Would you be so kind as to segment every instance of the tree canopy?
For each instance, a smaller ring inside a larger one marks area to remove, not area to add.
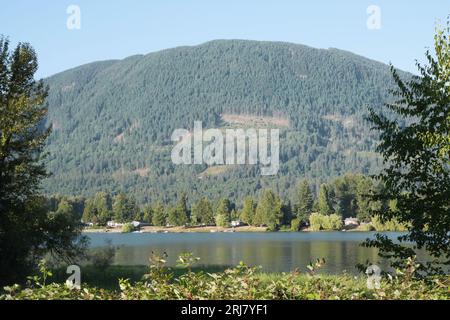
[[[412,80],[406,81],[392,68],[392,75],[398,87],[392,92],[397,101],[386,105],[387,112],[393,113],[397,117],[391,118],[372,109],[370,117],[375,129],[379,131],[381,142],[378,149],[383,156],[386,167],[378,177],[384,183],[385,187],[382,192],[375,195],[374,199],[384,201],[395,200],[395,206],[389,206],[377,212],[382,222],[395,219],[407,225],[407,234],[398,238],[399,244],[380,234],[375,241],[366,241],[366,245],[379,247],[383,256],[390,258],[394,264],[400,264],[404,259],[415,255],[415,249],[424,248],[435,260],[428,263],[422,263],[423,271],[432,272],[441,270],[441,264],[450,264],[450,150],[449,146],[450,118],[450,17],[446,27],[438,27],[434,40],[434,54],[426,51],[427,65],[416,64],[421,76],[415,76]],[[413,248],[404,245],[405,241],[415,243]]]
[[[14,50],[10,51],[8,38],[0,37],[0,258],[0,284],[24,280],[23,276],[29,271],[44,254],[51,253],[60,258],[71,259],[78,255],[85,244],[84,238],[80,237],[81,223],[70,204],[62,201],[55,212],[49,211],[49,203],[40,195],[40,183],[47,175],[42,159],[42,151],[50,130],[44,126],[46,114],[45,101],[49,91],[42,81],[36,81],[34,77],[38,64],[35,51],[28,43],[19,43]]]

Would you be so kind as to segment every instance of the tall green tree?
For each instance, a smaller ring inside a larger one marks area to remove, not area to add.
[[[226,227],[230,225],[231,219],[231,212],[232,208],[230,200],[226,198],[224,198],[219,201],[215,213],[215,220],[217,225],[222,227]]]
[[[125,193],[121,193],[114,197],[113,206],[113,215],[114,219],[118,222],[131,222],[139,211],[139,208],[134,198],[132,197],[128,197]]]
[[[167,223],[171,226],[180,226],[178,211],[177,211],[176,207],[169,207],[168,210],[167,219]]]
[[[165,209],[161,202],[158,202],[153,209],[152,224],[155,226],[165,226],[167,222],[166,218],[166,214]]]
[[[192,208],[192,222],[195,224],[204,224],[209,225],[214,224],[214,214],[212,206],[208,199],[204,197],[195,204]]]
[[[285,225],[286,226],[291,225],[291,221],[294,219],[297,219],[292,210],[292,206],[289,200],[287,203],[282,203],[281,210],[282,214],[282,218],[280,222],[281,225]]]
[[[384,235],[378,234],[375,240],[367,240],[365,245],[378,247],[382,256],[390,258],[394,265],[400,265],[404,259],[415,255],[415,249],[425,249],[433,259],[430,263],[421,262],[421,267],[428,272],[436,272],[442,269],[442,264],[450,265],[450,95],[450,16],[446,27],[438,27],[434,40],[434,57],[428,50],[426,54],[428,65],[417,64],[420,75],[404,80],[391,65],[393,78],[397,86],[393,93],[397,99],[395,103],[387,104],[385,108],[396,117],[389,117],[372,109],[369,119],[380,133],[381,140],[378,150],[383,156],[386,167],[377,177],[383,182],[385,187],[383,192],[375,196],[374,200],[388,201],[396,199],[396,210],[392,210],[388,207],[376,213],[383,222],[395,220],[408,226],[407,234],[398,237],[398,243]],[[405,242],[414,243],[414,247],[405,246]]]
[[[175,226],[184,226],[188,224],[190,219],[190,214],[187,205],[187,198],[186,193],[182,193],[175,207],[171,208],[168,210],[167,221],[170,225]]]
[[[59,203],[57,208],[56,213],[65,215],[69,217],[75,217],[76,215],[74,209],[72,205],[67,199],[63,198]]]
[[[323,215],[328,215],[332,214],[333,210],[332,205],[329,194],[328,187],[324,184],[323,183],[320,187],[317,199],[317,204],[319,213]]]
[[[307,222],[312,211],[313,203],[314,202],[313,197],[308,180],[304,179],[299,184],[298,189],[296,209],[297,218],[298,218],[303,222]]]
[[[251,197],[246,197],[244,201],[243,209],[242,209],[240,217],[241,221],[249,225],[252,225],[255,213],[255,209],[256,207],[254,199]]]
[[[82,220],[85,223],[97,223],[97,210],[94,204],[94,203],[93,199],[89,199],[87,200],[83,211]]]
[[[153,214],[154,214],[153,209],[150,205],[146,205],[148,206],[145,206],[143,212],[142,221],[146,223],[152,224]]]
[[[181,195],[176,207],[176,209],[178,217],[178,225],[185,225],[189,223],[190,219],[190,212],[188,208],[187,200],[187,195],[184,191]]]
[[[277,230],[281,224],[283,216],[282,207],[282,201],[272,190],[268,189],[263,192],[263,193],[261,198],[257,205],[255,217],[258,224],[262,224],[267,226],[271,230]]]
[[[169,209],[168,214],[168,222],[170,225],[177,226],[184,226],[188,224],[190,220],[190,213],[188,209],[187,202],[187,197],[186,193],[182,193],[175,207]]]
[[[111,220],[112,216],[112,201],[111,197],[108,193],[104,192],[100,192],[95,195],[95,196],[93,200],[93,204],[96,209],[97,218],[96,220],[98,224],[102,225],[106,225],[107,221]]]
[[[66,219],[63,213],[67,208],[61,208],[60,214],[49,213],[47,203],[39,194],[40,183],[47,175],[41,156],[45,141],[51,130],[44,126],[47,110],[44,106],[48,91],[42,81],[36,81],[34,77],[38,64],[35,52],[29,44],[19,43],[12,52],[9,48],[9,41],[0,36],[0,284],[23,280],[23,275],[29,272],[39,258],[49,252],[59,257],[69,260],[79,254],[85,243],[85,238],[80,235],[81,223],[72,219]]]
[[[363,222],[370,222],[373,208],[375,210],[375,204],[371,197],[374,191],[374,186],[372,180],[368,178],[361,177],[356,187],[356,193],[357,213],[356,217]]]
[[[333,203],[333,211],[337,214],[341,216],[342,218],[355,217],[357,208],[356,203],[356,186],[358,179],[358,175],[350,174],[345,175],[337,178],[332,182],[331,186],[333,189],[332,193],[333,195],[332,201]]]

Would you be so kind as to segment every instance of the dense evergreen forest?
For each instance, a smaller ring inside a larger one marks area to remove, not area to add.
[[[47,101],[49,110],[47,122],[54,129],[48,140],[46,166],[53,175],[44,182],[45,193],[72,196],[92,197],[99,191],[109,191],[113,197],[123,193],[133,196],[138,204],[162,202],[173,206],[185,191],[192,204],[205,197],[215,202],[224,197],[240,204],[247,195],[258,198],[265,189],[271,189],[285,199],[295,201],[298,179],[306,178],[310,181],[312,192],[318,196],[322,182],[349,172],[368,174],[378,171],[382,159],[374,152],[377,138],[364,120],[369,105],[376,109],[389,99],[388,90],[393,84],[388,66],[347,52],[335,49],[322,50],[289,43],[230,40],[217,40],[193,47],[181,47],[115,61],[96,62],[66,71],[46,79],[50,89]],[[172,146],[170,136],[175,128],[192,128],[195,121],[203,121],[204,128],[235,126],[223,115],[247,115],[257,119],[262,116],[283,119],[286,124],[280,125],[275,120],[268,125],[281,128],[280,145],[280,170],[277,176],[261,177],[258,166],[230,166],[219,168],[208,168],[204,165],[178,166],[172,164],[170,157]]]

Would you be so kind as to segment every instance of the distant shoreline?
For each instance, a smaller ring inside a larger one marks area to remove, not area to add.
[[[220,232],[224,233],[233,232],[267,232],[267,228],[265,227],[244,226],[232,228],[226,228],[213,226],[209,227],[164,227],[144,226],[146,227],[141,227],[138,233],[211,233]],[[83,229],[83,233],[122,233],[122,229],[119,227],[115,228],[105,228],[93,229],[89,228],[87,229]]]
[[[146,226],[134,233],[226,233],[241,232],[264,233],[269,232],[266,227],[244,226],[237,227],[231,228],[226,228],[213,226],[201,227],[164,227]],[[122,229],[119,227],[114,228],[89,228],[83,229],[82,233],[115,233],[122,233]],[[286,232],[290,233],[299,232],[363,232],[375,232],[373,231],[362,230],[359,228],[354,228],[352,229],[342,230],[338,230],[328,231],[330,230],[314,231],[309,229],[305,229],[298,231],[282,230],[277,232]]]

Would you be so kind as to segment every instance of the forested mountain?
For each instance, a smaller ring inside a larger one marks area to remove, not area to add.
[[[183,192],[187,193],[189,201],[195,201],[205,196],[214,199],[225,197],[238,201],[265,188],[270,188],[289,200],[300,178],[307,177],[318,186],[320,182],[347,172],[371,173],[381,166],[381,160],[374,151],[376,138],[363,118],[367,113],[367,106],[377,108],[389,99],[388,89],[393,84],[388,66],[351,53],[335,49],[322,50],[288,43],[235,40],[219,40],[192,47],[180,47],[144,55],[133,56],[122,60],[96,62],[63,72],[46,79],[50,88],[48,125],[53,126],[53,132],[48,141],[47,169],[54,174],[43,185],[48,194],[93,196],[97,191],[134,194],[139,203],[157,201],[172,202]],[[262,177],[257,166],[206,167],[206,165],[178,166],[172,164],[170,156],[173,145],[169,138],[175,128],[192,128],[195,121],[202,120],[205,128],[246,125],[280,127],[280,170],[277,176]]]

